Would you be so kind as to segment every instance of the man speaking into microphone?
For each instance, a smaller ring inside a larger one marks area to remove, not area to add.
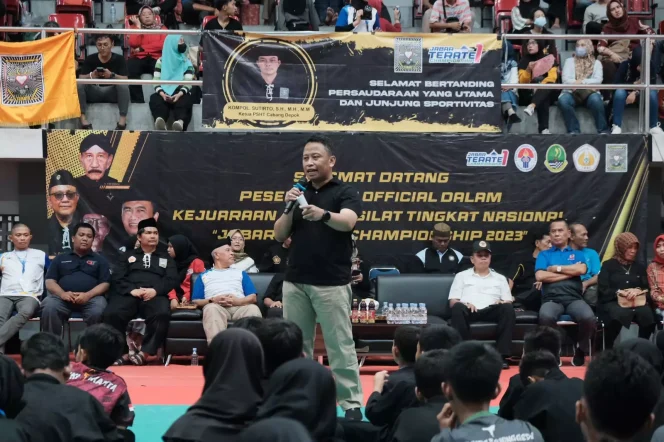
[[[301,328],[304,340],[304,350],[308,357],[313,357],[313,346],[317,319],[321,326],[330,366],[336,381],[338,403],[345,411],[348,419],[362,420],[360,409],[363,399],[356,353],[353,340],[350,318],[351,304],[351,277],[352,231],[361,212],[361,201],[357,190],[333,177],[332,171],[336,161],[330,142],[326,137],[313,136],[305,144],[302,160],[305,176],[309,181],[304,184],[304,192],[295,186],[286,193],[287,210],[276,222],[274,228],[276,241],[283,241],[291,235],[292,240],[283,289],[283,309],[285,318],[294,322]],[[302,199],[296,202],[302,195],[308,204],[302,207]]]

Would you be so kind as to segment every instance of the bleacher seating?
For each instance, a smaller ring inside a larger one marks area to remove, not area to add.
[[[495,18],[494,20],[495,26],[498,30],[499,35],[509,33],[512,29],[511,17],[511,13],[512,9],[518,5],[518,0],[495,0],[494,9],[494,14]]]
[[[484,25],[485,20],[491,20],[492,18],[491,14],[490,13],[493,9],[495,4],[494,0],[482,0],[482,3],[480,7],[480,25],[483,29]],[[489,9],[489,17],[485,17],[485,9]]]
[[[567,0],[566,11],[566,21],[565,34],[569,34],[571,30],[576,30],[582,33],[583,22],[574,18],[574,13],[576,2],[575,0]],[[565,40],[565,49],[566,51],[571,40]]]
[[[628,0],[627,7],[628,15],[632,17],[636,17],[645,22],[645,21],[650,20],[651,22],[651,26],[655,29],[655,9],[657,8],[657,4],[653,4],[650,0]]]
[[[84,15],[77,13],[56,13],[49,15],[48,20],[57,22],[60,27],[69,27],[77,29],[80,28],[84,28],[86,23]],[[79,51],[77,58],[80,60],[84,60],[87,54],[84,35],[79,32],[76,36],[77,47]]]
[[[92,0],[56,0],[56,7],[55,12],[58,14],[68,14],[66,13],[82,14],[85,19],[85,27],[94,27],[94,9]]]
[[[6,14],[5,18],[5,22],[6,26],[19,26],[21,17],[21,5],[19,0],[5,0]]]

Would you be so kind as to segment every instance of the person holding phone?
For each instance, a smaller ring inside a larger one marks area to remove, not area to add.
[[[431,32],[440,32],[455,33],[462,32],[467,33],[471,32],[473,23],[473,17],[468,0],[437,0],[433,6],[430,18],[430,26]]]

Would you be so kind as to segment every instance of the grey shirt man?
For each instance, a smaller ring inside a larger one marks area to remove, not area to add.
[[[535,427],[528,423],[518,420],[509,421],[490,413],[486,412],[476,414],[461,425],[453,429],[445,429],[438,435],[433,438],[431,442],[472,442],[497,441],[544,442],[542,435]]]

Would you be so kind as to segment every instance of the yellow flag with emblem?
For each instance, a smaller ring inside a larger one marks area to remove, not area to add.
[[[75,47],[75,33],[71,31],[58,35],[31,42],[9,43],[0,41],[0,126],[16,126],[39,125],[81,116],[76,84]]]

